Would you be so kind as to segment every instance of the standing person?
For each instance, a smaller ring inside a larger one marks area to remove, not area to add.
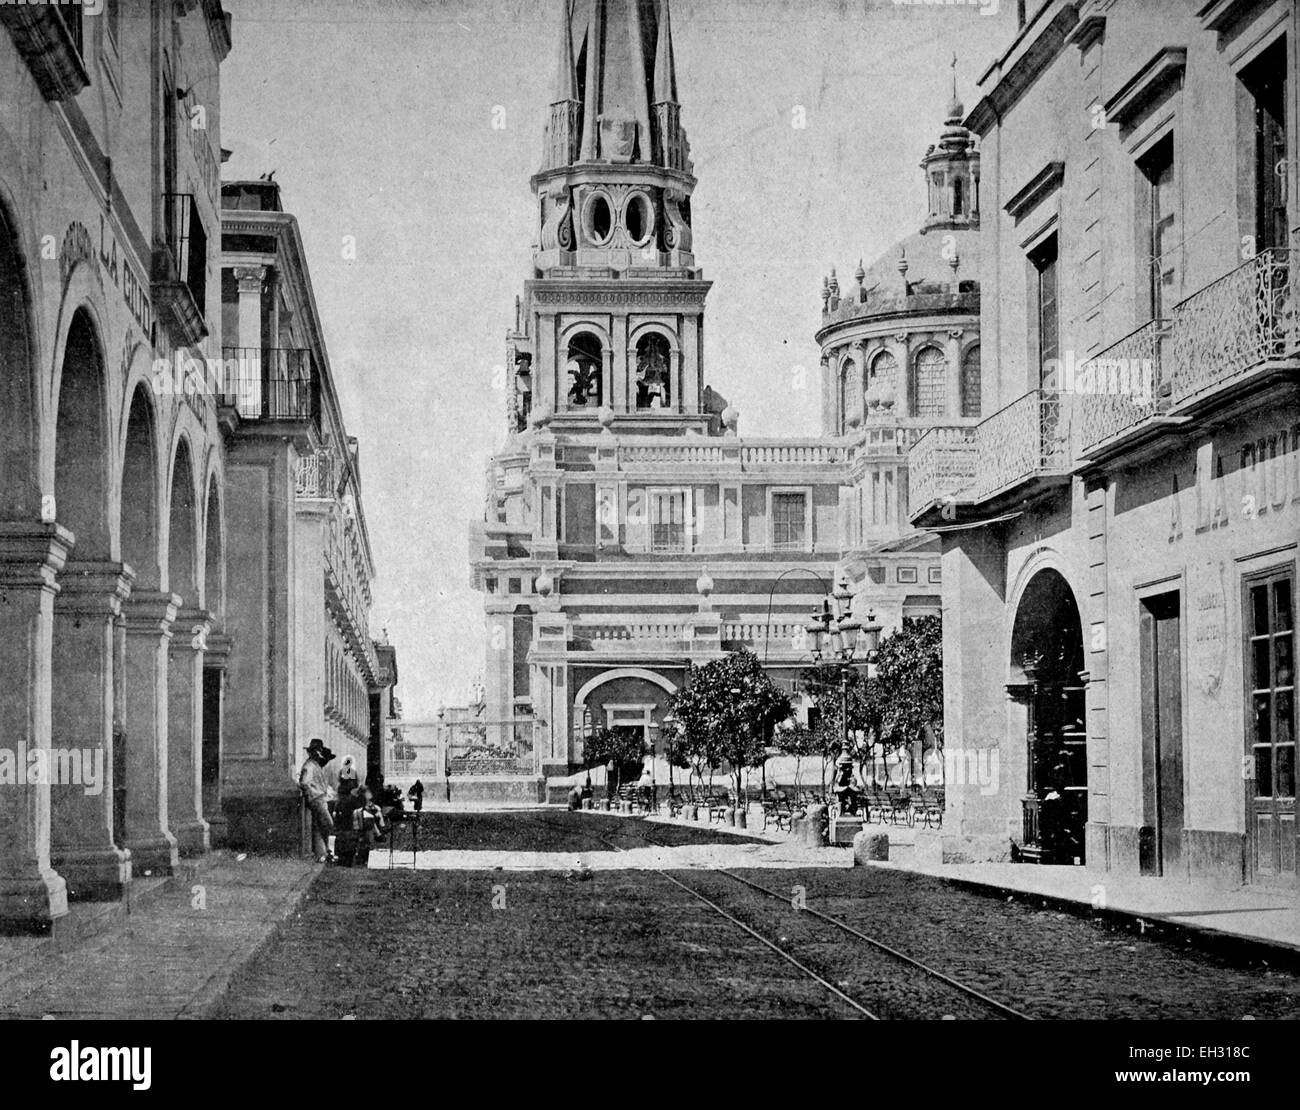
[[[341,808],[343,801],[358,787],[358,774],[353,756],[349,755],[344,758],[339,774],[337,793]]]
[[[356,838],[354,866],[367,867],[371,848],[380,842],[387,829],[381,808],[375,803],[368,788],[362,785],[357,792],[357,804],[352,813],[352,825]]]
[[[327,803],[329,784],[325,771],[326,765],[334,759],[334,755],[319,738],[313,738],[308,744],[308,755],[299,775],[299,785],[312,817],[313,853],[318,863],[330,861],[329,839],[334,830]]]
[[[413,808],[416,813],[420,813],[422,809],[423,798],[425,789],[421,780],[417,779],[408,792],[413,804]]]

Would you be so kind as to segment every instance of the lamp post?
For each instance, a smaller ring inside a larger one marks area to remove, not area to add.
[[[869,664],[874,661],[878,649],[881,627],[875,620],[874,613],[869,609],[864,623],[856,619],[852,612],[852,594],[846,578],[841,575],[832,594],[824,599],[806,627],[811,640],[811,653],[816,666],[835,667],[839,677],[841,720],[841,756],[838,762],[851,764],[849,737],[848,698],[849,675],[856,662]]]
[[[679,719],[669,710],[662,719],[662,728],[665,744],[665,756],[668,766],[669,794],[670,804],[675,792],[675,787],[673,775],[673,759],[676,746],[676,741],[679,735]]]

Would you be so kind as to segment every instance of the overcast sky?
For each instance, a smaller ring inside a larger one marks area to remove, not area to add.
[[[360,438],[365,510],[378,570],[371,630],[387,627],[398,652],[401,697],[409,719],[464,701],[483,664],[482,602],[469,587],[467,521],[481,515],[485,460],[504,438],[504,396],[494,385],[536,233],[529,176],[538,170],[557,65],[559,0],[224,0],[234,17],[234,49],[222,70],[222,145],[233,151],[226,178],[256,177],[274,169],[286,207],[298,217],[349,433]],[[919,225],[926,212],[919,158],[938,135],[950,93],[954,50],[959,91],[969,109],[978,75],[1014,35],[1014,4],[987,16],[979,6],[898,5],[889,0],[672,0],[679,93],[699,183],[692,204],[697,262],[714,283],[706,318],[705,379],[741,411],[741,436],[800,436],[818,432],[817,351],[821,277],[835,264],[846,286],[860,257],[869,262]],[[355,261],[344,257],[347,236],[355,237]]]

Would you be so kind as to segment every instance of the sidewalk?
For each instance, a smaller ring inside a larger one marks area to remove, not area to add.
[[[129,907],[74,903],[62,938],[0,937],[0,1018],[53,1018],[156,1019],[201,1018],[218,1001],[232,976],[273,938],[282,923],[296,912],[320,867],[311,860],[250,856],[242,858],[221,850],[199,865],[165,882],[156,881]]]
[[[1168,878],[1145,877],[1085,867],[1005,863],[941,864],[916,843],[918,829],[873,825],[868,828],[890,835],[891,860],[871,865],[932,876],[986,894],[1039,897],[1067,910],[1111,917],[1146,934],[1197,936],[1203,944],[1251,947],[1266,959],[1269,950],[1293,960],[1300,960],[1300,891],[1254,887],[1229,888]]]

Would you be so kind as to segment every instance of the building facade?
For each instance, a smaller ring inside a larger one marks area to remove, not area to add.
[[[981,80],[979,102],[965,121],[981,140],[983,421],[960,443],[931,432],[911,450],[913,521],[936,530],[942,544],[947,743],[975,757],[998,759],[999,789],[949,782],[943,849],[947,857],[1048,859],[1134,873],[1285,885],[1296,883],[1294,593],[1300,502],[1300,347],[1291,264],[1297,236],[1297,15],[1294,3],[1054,2],[1040,4]]]
[[[363,506],[358,444],[346,431],[297,221],[282,209],[279,187],[271,180],[223,184],[221,305],[225,346],[221,410],[227,437],[226,473],[230,494],[229,573],[240,586],[229,598],[230,680],[239,695],[227,701],[221,799],[230,844],[296,844],[299,836],[297,773],[310,739],[320,736],[340,760],[352,756],[359,772],[378,762],[387,700],[383,692],[396,681],[395,649],[386,645],[384,666],[369,629],[374,564]]]
[[[218,667],[225,616],[225,477],[217,409],[211,398],[177,385],[189,366],[220,358],[219,234],[220,66],[230,49],[230,22],[217,0],[161,5],[135,0],[107,0],[101,5],[1,5],[0,20],[0,345],[0,594],[0,643],[11,679],[0,694],[0,920],[6,928],[47,929],[67,911],[68,898],[120,898],[139,872],[169,873],[184,855],[206,851],[211,814],[203,790],[204,728],[212,707],[208,664]]]

